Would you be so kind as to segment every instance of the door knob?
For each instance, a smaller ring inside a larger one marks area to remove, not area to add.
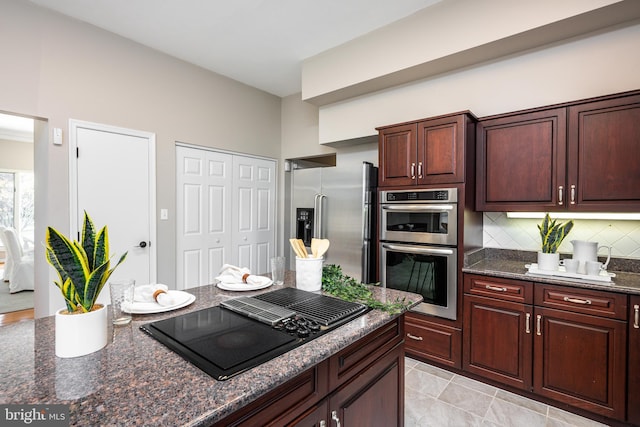
[[[138,247],[143,248],[145,248],[147,246],[147,242],[143,241],[141,241],[138,246]]]

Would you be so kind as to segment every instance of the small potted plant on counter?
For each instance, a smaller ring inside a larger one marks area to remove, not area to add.
[[[66,307],[57,311],[55,315],[55,352],[58,357],[75,357],[93,353],[107,345],[108,318],[106,306],[95,303],[105,284],[117,266],[125,260],[127,253],[123,254],[115,266],[110,269],[109,243],[107,227],[105,226],[97,232],[89,215],[85,211],[81,242],[70,240],[52,227],[47,227],[45,247],[47,262],[57,270],[59,279],[53,283],[59,288],[66,303]]]
[[[538,254],[538,268],[542,270],[558,270],[559,264],[559,255],[556,251],[564,239],[572,229],[574,224],[573,220],[569,220],[563,224],[558,223],[556,219],[552,220],[547,212],[542,223],[538,225],[542,243],[541,250]]]

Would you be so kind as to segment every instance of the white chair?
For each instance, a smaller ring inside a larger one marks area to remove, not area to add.
[[[12,270],[13,264],[13,260],[11,256],[9,256],[8,249],[8,245],[4,236],[4,231],[6,228],[0,225],[0,241],[5,249],[5,259],[3,271],[3,276],[2,280],[8,283]]]
[[[9,287],[10,293],[15,293],[24,290],[34,290],[34,260],[32,255],[24,255],[15,230],[11,228],[7,228],[3,231],[4,239],[9,256],[12,260],[12,269],[9,278]]]

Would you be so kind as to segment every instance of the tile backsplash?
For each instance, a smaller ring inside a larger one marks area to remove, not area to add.
[[[618,220],[574,220],[574,226],[567,238],[562,243],[559,249],[559,253],[573,253],[573,247],[570,240],[596,241],[601,245],[612,246],[612,256],[622,258],[640,258],[640,221]],[[532,219],[508,218],[505,212],[485,212],[483,216],[483,247],[532,251],[538,251],[540,247],[540,238],[537,226],[543,220],[539,219]],[[602,249],[598,255],[605,255],[606,251]],[[559,222],[566,222],[562,218]]]

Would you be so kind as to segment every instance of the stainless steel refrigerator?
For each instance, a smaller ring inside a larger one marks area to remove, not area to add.
[[[309,162],[292,162],[291,192],[292,222],[291,237],[302,238],[307,246],[313,237],[330,239],[330,246],[323,265],[332,264],[340,265],[344,273],[362,282],[369,283],[376,281],[376,203],[377,169],[374,165],[378,160],[377,144],[362,144],[364,145],[341,149],[336,153],[335,166],[307,167]],[[291,255],[290,269],[295,270],[295,256]]]

